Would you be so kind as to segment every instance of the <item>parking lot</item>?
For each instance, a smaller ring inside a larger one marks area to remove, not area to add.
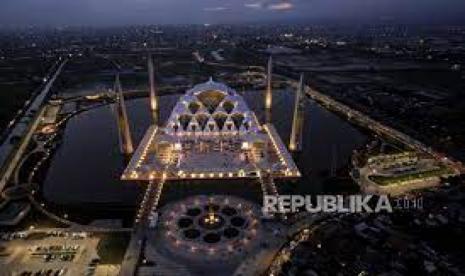
[[[51,231],[43,232],[31,231],[18,234],[5,234],[1,235],[0,248],[0,266],[2,267],[0,275],[30,275],[38,276],[45,275],[49,276],[74,275],[94,275],[100,260],[96,251],[99,239],[86,233],[74,233],[62,231]]]

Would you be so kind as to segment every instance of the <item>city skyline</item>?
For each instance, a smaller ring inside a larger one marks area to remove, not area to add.
[[[238,1],[222,0],[199,0],[194,3],[190,0],[119,0],[113,1],[105,0],[91,1],[87,0],[69,1],[47,0],[40,1],[24,0],[15,1],[7,0],[2,3],[2,8],[0,12],[0,26],[18,26],[33,25],[48,26],[77,25],[103,26],[114,25],[141,24],[201,24],[273,22],[307,21],[318,22],[384,23],[414,23],[447,24],[462,23],[465,13],[465,2],[457,0],[436,1],[432,0],[423,1],[417,0],[404,1],[396,0],[378,0],[374,1],[358,0],[242,0]],[[183,16],[172,16],[178,14]]]

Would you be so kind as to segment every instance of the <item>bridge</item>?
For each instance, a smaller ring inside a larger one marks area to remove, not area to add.
[[[121,276],[136,275],[137,269],[148,238],[151,234],[151,223],[152,217],[157,211],[158,205],[165,181],[163,177],[162,179],[155,181],[149,181],[145,192],[137,213],[133,230],[133,233],[124,257],[119,274]]]

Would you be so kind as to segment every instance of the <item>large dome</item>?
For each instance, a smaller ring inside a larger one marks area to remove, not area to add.
[[[177,103],[166,125],[166,132],[173,134],[186,134],[193,133],[198,134],[215,132],[224,134],[229,133],[256,131],[258,130],[258,123],[254,114],[249,109],[241,96],[237,94],[235,90],[221,83],[215,82],[211,79],[209,81],[195,86],[184,95]]]

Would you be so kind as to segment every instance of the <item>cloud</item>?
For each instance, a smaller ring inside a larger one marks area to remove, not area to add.
[[[288,2],[282,2],[280,3],[270,4],[268,7],[269,10],[284,11],[291,10],[295,7],[294,6],[292,3]]]
[[[246,3],[243,5],[247,8],[254,9],[265,9],[275,11],[285,11],[290,10],[294,8],[294,6],[290,1],[286,0],[282,0],[279,2],[272,3],[274,2],[271,0],[264,0],[256,2]]]
[[[220,6],[216,7],[207,7],[203,9],[204,11],[209,12],[218,12],[227,10],[228,8]]]
[[[256,2],[254,3],[246,3],[243,5],[247,8],[255,9],[259,9],[263,8],[263,4],[260,2]]]

